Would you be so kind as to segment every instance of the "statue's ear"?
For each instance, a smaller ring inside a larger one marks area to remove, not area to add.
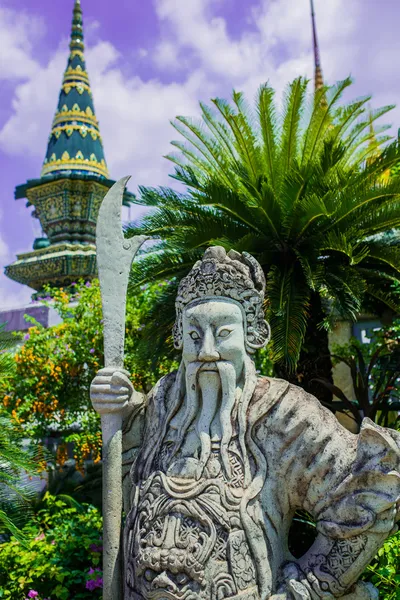
[[[247,329],[245,333],[246,347],[249,354],[254,354],[257,349],[264,348],[269,342],[271,338],[271,331],[269,323],[263,319],[259,319],[257,323],[253,326]]]

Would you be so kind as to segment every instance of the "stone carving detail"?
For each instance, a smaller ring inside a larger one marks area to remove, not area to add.
[[[127,518],[124,533],[124,600],[327,600],[337,598],[365,600],[378,597],[372,585],[356,582],[386,537],[395,530],[400,494],[400,433],[379,427],[366,418],[358,435],[350,434],[314,397],[282,380],[257,376],[251,354],[268,341],[270,333],[262,311],[265,283],[260,266],[251,256],[218,248],[209,248],[179,287],[176,304],[175,346],[182,349],[182,361],[178,371],[161,379],[147,397],[135,393],[125,372],[103,369],[92,383],[92,402],[100,414],[124,409],[124,493]],[[305,509],[317,522],[318,536],[311,549],[297,561],[289,553],[286,540],[295,509]]]
[[[335,577],[338,579],[342,575],[351,567],[354,562],[360,555],[364,549],[367,543],[367,538],[364,534],[348,540],[340,540],[336,541],[330,553],[326,558],[325,569]]]

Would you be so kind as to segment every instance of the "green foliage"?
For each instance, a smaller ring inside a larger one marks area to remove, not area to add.
[[[385,600],[399,600],[400,596],[400,532],[398,532],[386,541],[371,564],[364,573],[363,580],[371,582],[379,589],[380,597]]]
[[[9,542],[0,544],[0,598],[15,600],[24,600],[31,590],[38,592],[40,600],[48,598],[61,600],[101,598],[101,571],[100,571],[102,546],[101,537],[102,521],[99,511],[89,505],[68,504],[62,500],[46,494],[40,509],[34,518],[24,527],[23,532],[29,543],[24,546],[13,536]]]
[[[331,389],[334,395],[344,403],[344,410],[348,410],[356,422],[360,426],[363,417],[368,417],[381,425],[395,427],[400,425],[398,414],[400,403],[400,318],[395,318],[390,326],[385,326],[373,333],[370,343],[361,343],[353,337],[348,344],[333,346],[333,357],[335,364],[342,362],[349,367],[352,380],[355,398],[350,398],[338,387],[325,380],[318,380],[324,385]]]
[[[371,124],[393,107],[385,107],[368,114],[369,96],[342,106],[339,99],[352,81],[348,79],[308,96],[306,79],[298,78],[287,87],[280,115],[275,101],[273,89],[267,84],[260,87],[254,108],[247,104],[242,94],[234,92],[231,103],[217,98],[208,106],[201,104],[201,120],[177,117],[173,124],[182,138],[171,143],[177,151],[167,156],[175,165],[174,178],[185,186],[183,194],[168,188],[141,188],[139,202],[154,209],[128,230],[129,235],[146,234],[157,240],[133,266],[131,281],[132,295],[144,282],[172,279],[171,289],[160,297],[152,309],[153,322],[144,341],[153,353],[171,346],[169,333],[174,317],[174,287],[209,245],[253,253],[261,264],[267,277],[268,317],[272,327],[272,359],[290,372],[295,369],[306,334],[312,296],[317,293],[323,302],[324,310],[321,322],[313,324],[314,328],[329,328],[331,321],[338,316],[355,319],[365,298],[371,298],[376,305],[387,305],[398,310],[400,303],[391,292],[390,285],[400,271],[400,250],[397,236],[386,238],[382,233],[400,226],[400,178],[386,175],[399,162],[400,152],[397,142],[389,143],[384,127],[371,131]]]
[[[152,285],[143,285],[138,293],[129,296],[127,300],[127,312],[125,346],[125,368],[130,372],[133,385],[138,390],[149,391],[159,378],[178,367],[175,354],[169,355],[165,348],[160,347],[157,353],[143,352],[143,342],[148,321],[153,309],[164,295],[175,289],[172,283],[163,281]],[[159,327],[163,325],[158,323]]]
[[[82,470],[84,460],[91,458],[96,464],[101,458],[101,437],[99,417],[92,408],[89,396],[90,384],[96,373],[103,365],[102,311],[99,284],[97,280],[90,283],[79,283],[69,290],[48,288],[46,303],[52,299],[51,305],[58,313],[62,320],[60,324],[47,328],[32,320],[32,325],[13,359],[14,367],[9,377],[0,383],[0,393],[4,399],[4,405],[13,418],[14,424],[24,431],[24,435],[39,442],[46,436],[61,436],[62,442],[58,447],[56,461],[58,465],[63,465],[68,457],[67,443],[74,442],[74,457]],[[126,355],[125,368],[131,372],[134,385],[138,390],[147,389],[163,374],[175,367],[172,361],[160,361],[153,365],[147,360],[143,360],[137,349],[137,345],[141,337],[149,305],[166,284],[157,284],[145,288],[129,300],[127,306],[126,339]]]
[[[0,534],[11,533],[24,544],[24,537],[19,528],[30,515],[30,502],[34,496],[34,492],[26,479],[30,476],[38,473],[38,455],[34,448],[28,447],[23,448],[23,440],[21,434],[15,427],[9,415],[1,409],[0,414]]]
[[[100,428],[98,415],[91,409],[88,394],[89,384],[102,363],[103,351],[102,347],[101,312],[98,283],[77,285],[71,294],[64,290],[47,290],[53,299],[52,305],[62,319],[61,323],[47,329],[32,319],[32,326],[24,337],[24,342],[15,355],[15,373],[2,388],[4,404],[27,437],[39,441],[47,436],[65,434],[64,443],[59,446],[57,460],[61,465],[67,457],[66,442],[71,441],[67,434],[74,435],[78,424],[82,432],[74,440],[76,458],[80,464],[90,453],[95,461],[100,460]]]
[[[15,339],[12,333],[5,331],[5,324],[0,324],[0,385],[4,385],[7,380],[13,376],[14,372],[15,365],[13,357],[13,352],[15,344]]]
[[[29,514],[30,504],[33,493],[29,485],[24,483],[23,479],[38,472],[38,455],[32,447],[23,447],[23,440],[21,434],[17,429],[9,414],[1,406],[0,411],[0,534],[11,533],[24,544],[24,538],[19,528],[26,520]],[[0,385],[6,385],[14,374],[14,362],[11,350],[14,344],[14,339],[4,331],[4,326],[0,326]]]

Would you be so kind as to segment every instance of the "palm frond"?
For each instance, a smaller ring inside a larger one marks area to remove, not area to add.
[[[304,166],[313,163],[316,152],[323,142],[325,135],[332,123],[334,107],[347,87],[352,84],[351,78],[347,78],[329,89],[328,100],[326,105],[322,103],[319,97],[315,97],[314,109],[309,123],[304,136],[304,143],[301,162]]]
[[[364,278],[357,270],[346,265],[336,265],[336,268],[327,266],[326,271],[324,284],[326,287],[331,303],[327,322],[334,321],[338,316],[355,322],[361,309],[363,297],[367,289],[367,285]]]
[[[285,93],[281,139],[281,145],[280,160],[282,165],[283,175],[286,174],[292,163],[298,159],[299,146],[300,126],[301,117],[304,109],[304,100],[308,81],[302,78],[297,78],[289,85]]]
[[[176,167],[172,176],[186,188],[182,194],[166,188],[140,188],[140,202],[152,210],[127,229],[127,236],[142,233],[153,236],[152,246],[141,254],[132,269],[130,293],[134,293],[135,286],[151,281],[170,279],[174,281],[187,272],[208,245],[215,244],[252,253],[260,262],[267,278],[275,360],[294,369],[304,338],[310,298],[323,298],[323,306],[318,312],[318,323],[326,325],[339,314],[354,320],[364,302],[374,297],[379,304],[387,294],[387,305],[394,307],[397,301],[387,291],[399,271],[398,251],[387,242],[390,231],[400,229],[400,177],[392,176],[400,162],[400,145],[396,142],[387,143],[386,126],[376,125],[376,121],[391,110],[391,105],[370,112],[366,96],[344,105],[341,96],[351,83],[349,79],[307,95],[307,81],[299,77],[286,88],[282,110],[276,108],[273,89],[267,84],[260,87],[254,108],[248,105],[242,93],[234,92],[232,101],[214,99],[211,106],[201,105],[201,120],[178,117],[174,124],[182,139],[173,143],[175,151],[169,157]],[[171,324],[172,314],[161,317]],[[165,305],[165,311],[173,310],[171,302]],[[160,339],[166,339],[166,329]]]
[[[274,362],[287,364],[290,370],[295,369],[307,327],[308,308],[310,297],[310,290],[303,276],[295,270],[280,270],[273,265],[268,273],[267,288],[267,298],[270,304],[269,315],[269,320],[272,330],[272,354]]]
[[[277,122],[276,107],[274,101],[274,90],[268,84],[264,84],[259,88],[257,108],[263,143],[264,167],[267,180],[272,188],[275,192],[275,182],[276,176],[275,171],[276,167],[275,164],[278,151],[277,140],[278,131],[277,130]]]
[[[199,103],[201,108],[203,121],[210,131],[220,143],[221,147],[225,148],[228,158],[232,164],[238,165],[237,158],[237,154],[234,147],[234,140],[232,137],[231,132],[222,122],[217,119],[215,114],[211,108],[203,103]]]
[[[258,152],[254,144],[254,140],[253,136],[248,137],[248,125],[243,113],[235,111],[231,105],[223,99],[215,98],[212,101],[231,130],[235,141],[235,148],[237,153],[241,160],[241,166],[247,170],[250,179],[254,179],[257,177],[258,165]],[[237,93],[234,91],[234,98],[237,98]]]

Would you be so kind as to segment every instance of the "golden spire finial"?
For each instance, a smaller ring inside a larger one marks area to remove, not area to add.
[[[83,31],[83,25],[82,12],[80,0],[75,0],[74,4],[72,26],[71,33],[70,50],[78,49],[83,50],[83,38],[84,40]]]
[[[313,41],[314,61],[315,65],[315,77],[314,81],[315,85],[315,92],[324,86],[321,64],[317,35],[314,6],[313,0],[310,0],[311,10],[312,27]]]

